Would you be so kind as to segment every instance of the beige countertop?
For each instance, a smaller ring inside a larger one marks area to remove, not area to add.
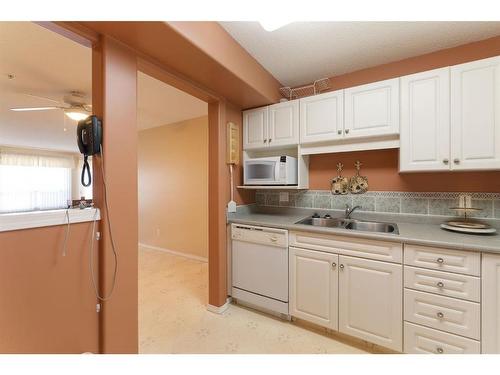
[[[315,212],[323,213],[330,213],[332,217],[342,217],[342,212],[337,210],[321,210],[290,208],[281,208],[261,207],[250,205],[248,206],[239,206],[237,212],[228,214],[228,222],[285,229],[296,231],[302,231],[341,235],[354,237],[398,242],[402,243],[442,247],[464,250],[500,253],[500,235],[496,234],[485,235],[471,234],[464,234],[448,231],[440,228],[439,224],[450,218],[444,217],[413,215],[379,214],[363,212],[355,212],[351,217],[355,219],[374,220],[398,224],[399,235],[395,234],[365,232],[338,228],[317,227],[295,223]]]

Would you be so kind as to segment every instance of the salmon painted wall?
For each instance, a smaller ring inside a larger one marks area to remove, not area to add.
[[[242,113],[240,108],[236,106],[232,105],[228,103],[226,106],[226,113],[227,121],[232,122],[238,126],[240,131],[240,163],[234,167],[234,198],[237,204],[248,204],[254,202],[255,198],[255,190],[237,189],[236,186],[243,185],[243,165],[242,167],[243,154],[242,150],[243,148],[243,138]],[[229,185],[230,182],[230,177],[228,172],[227,179]]]
[[[369,178],[370,190],[387,191],[446,192],[450,191],[487,192],[500,192],[500,172],[452,172],[399,174],[398,160],[399,149],[359,152],[352,152],[332,154],[313,155],[310,159],[310,189],[330,189],[330,181],[336,174],[336,164],[341,161],[346,167],[344,175],[349,176],[354,173],[353,163],[358,159],[363,163],[362,174]],[[340,89],[415,73],[490,57],[500,55],[500,35],[493,38],[398,61],[330,78],[332,90]]]
[[[368,177],[370,191],[401,191],[424,192],[500,192],[500,172],[496,171],[486,172],[450,172],[428,173],[398,173],[399,153],[398,149],[364,151],[330,154],[314,155],[310,156],[310,190],[330,190],[330,180],[337,175],[336,164],[340,161],[345,167],[343,175],[348,177],[355,174],[354,163],[358,160],[362,162],[361,175]]]
[[[93,21],[74,23],[70,22],[67,26],[89,28],[97,32],[111,36],[134,49],[140,57],[153,58],[156,63],[166,67],[184,80],[245,108],[265,105],[278,100],[280,83],[270,74],[221,27],[217,22],[204,21],[200,22],[185,21],[181,22],[162,22]]]
[[[204,258],[208,258],[208,117],[205,116],[144,130],[139,132],[138,149],[139,225],[139,243],[154,246]]]
[[[4,232],[0,233],[0,353],[77,353],[89,352],[98,353],[99,349],[99,316],[96,312],[96,299],[91,283],[89,268],[89,249],[92,227],[92,223],[71,224],[66,256],[62,256],[66,226],[55,226]],[[94,249],[97,253],[97,242]]]

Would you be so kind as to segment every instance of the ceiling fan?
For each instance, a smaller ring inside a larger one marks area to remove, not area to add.
[[[86,104],[86,96],[84,93],[77,91],[72,91],[63,96],[63,101],[58,101],[53,99],[30,94],[23,94],[33,97],[54,102],[58,104],[54,106],[26,107],[14,108],[10,108],[10,110],[19,112],[26,111],[33,111],[56,110],[63,110],[64,114],[75,121],[79,121],[88,117],[91,113],[92,106],[90,104]]]

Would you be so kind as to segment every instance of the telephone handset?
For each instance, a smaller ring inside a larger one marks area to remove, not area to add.
[[[100,153],[101,152],[102,134],[102,122],[94,115],[92,115],[83,120],[79,121],[77,128],[77,139],[79,150],[84,156],[84,162],[81,177],[81,182],[83,186],[88,187],[91,183],[91,179],[90,168],[88,162],[88,156]],[[87,175],[87,181],[85,181],[85,172]]]

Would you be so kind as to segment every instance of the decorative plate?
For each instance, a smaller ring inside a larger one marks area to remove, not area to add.
[[[483,229],[475,228],[466,228],[447,225],[448,224],[442,223],[444,224],[440,224],[441,228],[457,232],[471,234],[488,234],[495,233],[497,229],[493,228],[487,228]]]

